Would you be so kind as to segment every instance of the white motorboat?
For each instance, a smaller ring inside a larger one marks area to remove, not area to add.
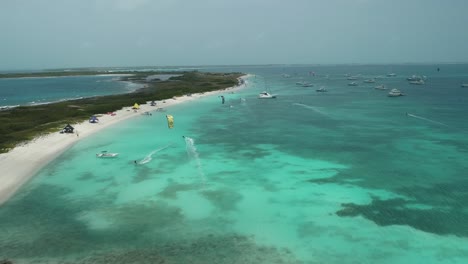
[[[405,95],[399,90],[397,89],[392,89],[388,94],[389,97],[396,97]]]
[[[311,87],[314,85],[311,83],[303,81],[298,81],[300,82],[296,82],[296,85],[304,87]]]
[[[468,83],[462,83],[461,86],[463,88],[468,88]]]
[[[327,92],[327,91],[324,86],[322,86],[318,89],[316,89],[316,92]]]
[[[358,86],[358,83],[356,82],[352,82],[348,83],[348,86]]]
[[[387,77],[396,77],[396,74],[394,73],[389,73],[388,72]]]
[[[375,79],[367,79],[362,82],[366,83],[375,83]]]
[[[264,91],[260,93],[258,97],[260,99],[271,99],[276,98],[277,95],[275,94],[271,94],[265,91]]]
[[[421,76],[415,75],[413,75],[411,76],[405,79],[407,79],[407,81],[417,81],[422,79]]]
[[[374,89],[381,90],[386,90],[387,89],[383,84],[381,85],[375,86]]]
[[[102,151],[104,152],[98,153],[97,152],[96,157],[103,158],[113,158],[118,156],[120,154],[118,153],[111,153],[106,151]]]
[[[425,83],[423,79],[418,79],[420,80],[409,81],[409,84],[417,85],[421,85],[425,84]]]

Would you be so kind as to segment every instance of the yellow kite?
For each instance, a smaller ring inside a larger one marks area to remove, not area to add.
[[[168,124],[168,126],[170,129],[173,128],[174,124],[174,120],[172,115],[166,115]]]

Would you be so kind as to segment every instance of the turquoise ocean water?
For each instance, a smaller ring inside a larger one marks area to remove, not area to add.
[[[233,93],[225,92],[226,103],[222,105],[219,97],[213,96],[171,107],[164,113],[156,112],[151,116],[141,116],[114,126],[80,142],[43,169],[10,200],[0,207],[0,259],[7,258],[17,263],[468,263],[468,125],[466,121],[468,89],[459,86],[468,79],[468,65],[462,65],[431,65],[404,65],[397,66],[283,66],[205,68],[211,71],[239,71],[253,74],[244,90]],[[394,98],[386,97],[387,91],[373,89],[378,84],[400,89],[406,96]],[[426,85],[411,85],[404,79],[414,73],[427,76]],[[278,94],[278,99],[258,100],[256,94],[265,89]],[[116,159],[99,159],[94,155],[103,150],[121,153]],[[344,74],[361,75],[358,86],[350,87]],[[168,130],[165,114],[174,115],[175,127]],[[315,87],[296,86],[297,81],[310,81]],[[376,78],[376,84],[363,84],[363,79]],[[329,92],[319,93],[314,90],[323,85]],[[395,72],[397,77],[385,77],[388,72]]]

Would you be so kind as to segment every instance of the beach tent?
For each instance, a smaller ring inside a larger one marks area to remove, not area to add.
[[[139,104],[135,103],[133,107],[131,108],[134,109],[139,109],[140,108]]]
[[[74,133],[74,128],[69,124],[67,124],[61,131],[60,133]]]
[[[91,116],[89,120],[90,123],[98,123],[99,121],[99,119],[95,116]]]

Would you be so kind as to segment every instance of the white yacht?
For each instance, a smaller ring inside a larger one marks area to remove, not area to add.
[[[316,89],[316,92],[327,92],[327,91],[324,86],[322,86],[318,89]]]
[[[388,94],[389,97],[396,97],[405,95],[399,90],[397,89],[392,89]]]
[[[358,83],[356,82],[352,82],[348,83],[348,86],[358,86]]]
[[[269,99],[276,98],[277,95],[275,94],[271,94],[265,91],[264,91],[260,93],[258,97],[260,99]]]
[[[417,85],[421,85],[425,84],[425,83],[423,79],[418,79],[420,80],[409,81],[409,84]]]
[[[413,75],[409,77],[405,79],[407,79],[407,81],[417,81],[422,79],[422,77],[417,75]]]
[[[394,73],[389,73],[388,72],[387,77],[396,77],[396,74]]]
[[[384,87],[386,86],[382,84],[382,85],[375,86],[374,89],[381,90],[385,90],[388,88]]]
[[[302,81],[298,82],[296,82],[296,85],[304,87],[312,87],[313,85],[313,84],[308,82]]]

